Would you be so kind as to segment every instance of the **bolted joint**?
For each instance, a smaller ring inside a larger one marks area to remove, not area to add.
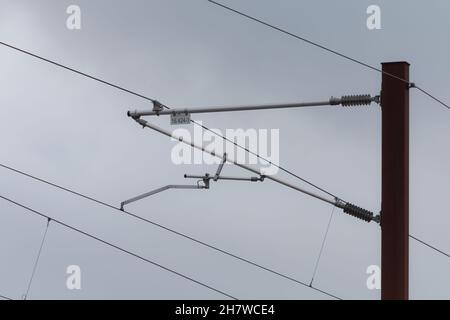
[[[147,122],[147,121],[140,118],[134,118],[135,121],[144,127],[146,126]]]
[[[209,174],[207,173],[206,173],[203,179],[202,178],[204,185],[204,189],[209,189],[210,187],[210,180],[211,178]],[[186,175],[185,176],[186,178]]]
[[[374,214],[371,212],[367,210],[350,203],[346,203],[343,207],[343,211],[348,214],[352,216],[367,222],[371,222],[373,220],[379,220],[374,218]]]
[[[373,217],[373,221],[381,225],[381,213]]]
[[[341,100],[340,98],[332,97],[331,97],[329,101],[329,104],[332,105],[339,105],[341,104]]]
[[[138,115],[137,111],[128,111],[127,114],[127,116],[132,118],[133,120],[138,121],[136,120],[140,119],[140,115]]]
[[[152,103],[153,101],[153,108],[152,112],[153,110],[158,116],[159,114],[159,112],[164,110],[165,106],[157,100],[153,100]]]
[[[379,105],[381,104],[381,96],[379,95],[375,96],[372,98],[372,101]]]

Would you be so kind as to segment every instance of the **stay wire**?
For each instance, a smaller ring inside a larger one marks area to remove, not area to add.
[[[333,206],[332,211],[330,215],[326,229],[322,242],[320,250],[315,265],[312,277],[310,282],[310,286],[312,286],[318,269],[319,264],[325,245],[328,234],[332,220],[335,210],[335,206]]]
[[[41,254],[46,238],[51,220],[50,218],[47,218],[47,222],[45,230],[40,246],[37,257],[34,264],[32,272],[27,288],[26,292],[24,296],[24,300],[26,300],[29,294],[30,289],[35,275],[40,258]]]
[[[327,295],[330,297],[340,300],[342,299],[330,293],[324,291],[318,288],[309,286],[308,284],[289,276],[269,268],[247,259],[205,242],[171,228],[165,226],[156,222],[142,217],[125,210],[122,211],[120,208],[94,198],[43,179],[14,168],[5,165],[0,163],[0,167],[48,185],[72,194],[98,204],[128,215],[133,218],[152,225],[166,231],[181,237],[218,252],[258,268],[266,271],[303,286],[311,288],[316,291]]]
[[[72,230],[84,235],[95,240],[129,255],[155,266],[166,271],[204,287],[234,300],[238,300],[237,298],[220,290],[213,287],[181,273],[146,258],[105,240],[102,239],[94,235],[77,228],[58,220],[48,216],[40,212],[8,198],[4,196],[0,195],[0,198],[15,205],[24,209],[36,215],[49,219],[58,224]]]

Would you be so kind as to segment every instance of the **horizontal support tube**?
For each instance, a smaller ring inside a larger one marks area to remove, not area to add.
[[[213,107],[197,108],[175,109],[156,111],[128,111],[128,116],[133,118],[143,116],[167,115],[176,114],[185,114],[208,113],[242,111],[258,110],[275,109],[296,108],[305,107],[322,106],[326,106],[330,105],[331,99],[329,101],[313,102],[297,103],[275,104],[259,105],[237,106],[228,106],[230,107],[223,106]]]
[[[263,178],[257,177],[236,177],[224,176],[220,176],[216,179],[219,180],[224,180],[243,181],[252,181],[250,182],[262,181]],[[207,177],[198,175],[186,175],[183,177],[187,178],[202,179],[208,178],[209,179],[215,179],[215,177],[209,176],[211,177]]]
[[[372,102],[379,102],[379,97],[373,97],[369,94],[363,95],[343,96],[340,98],[331,97],[328,101],[308,102],[300,102],[280,104],[243,105],[235,106],[219,106],[199,108],[192,108],[164,109],[164,106],[160,103],[154,104],[154,107],[152,111],[128,111],[127,115],[133,118],[137,118],[143,116],[152,116],[182,114],[211,113],[222,112],[248,111],[255,110],[280,109],[308,107],[325,106],[334,106],[338,105],[347,106],[368,105]]]

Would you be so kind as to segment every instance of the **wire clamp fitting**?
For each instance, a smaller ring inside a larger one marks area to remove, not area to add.
[[[374,96],[372,99],[372,101],[378,104],[379,106],[381,102],[381,95],[376,95],[378,96]]]
[[[380,214],[377,215],[373,217],[373,221],[381,225],[381,211]]]
[[[341,100],[340,98],[332,97],[331,97],[329,101],[329,104],[332,105],[339,105],[341,104]]]
[[[163,110],[164,109],[164,105],[162,104],[157,100],[153,100],[152,103],[153,101],[153,107],[152,111],[154,111],[155,112],[157,116],[159,116],[159,112]]]

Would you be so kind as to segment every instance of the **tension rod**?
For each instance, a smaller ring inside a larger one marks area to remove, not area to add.
[[[225,176],[221,176],[217,177],[217,179],[208,175],[204,176],[198,175],[191,175],[185,174],[184,176],[185,178],[204,179],[213,179],[214,181],[221,180],[243,181],[248,181],[252,182],[263,181],[265,176],[255,177],[241,177]]]

